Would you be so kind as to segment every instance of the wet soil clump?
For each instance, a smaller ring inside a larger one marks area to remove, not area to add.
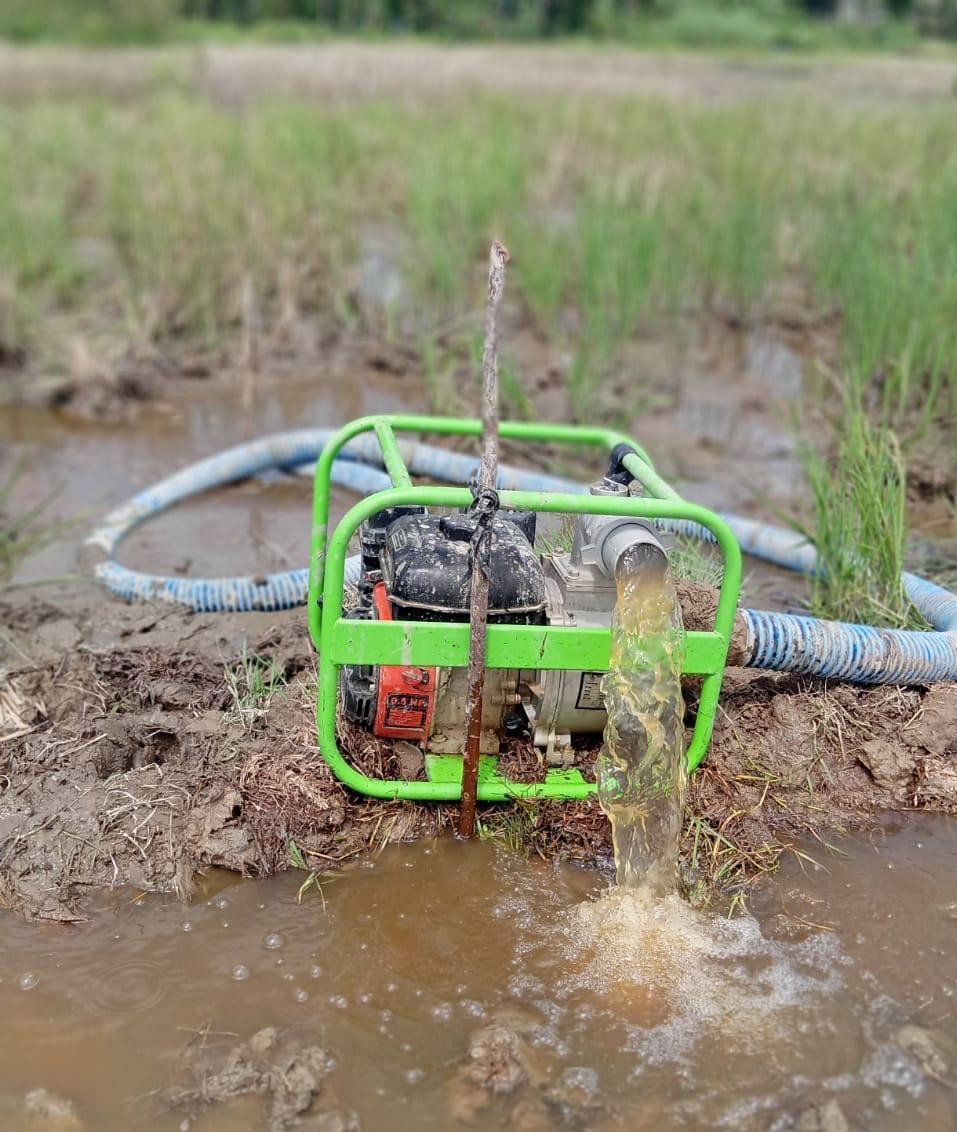
[[[11,593],[0,606],[0,902],[30,918],[62,921],[83,918],[83,895],[92,889],[127,885],[189,899],[198,877],[213,866],[263,876],[297,865],[322,874],[386,843],[436,835],[454,823],[456,807],[375,801],[349,793],[334,779],[318,751],[315,729],[315,661],[302,612],[206,615],[164,606],[126,606],[82,585],[55,600]],[[734,668],[728,670],[710,756],[691,781],[683,850],[685,888],[706,903],[718,886],[730,890],[773,868],[782,850],[809,833],[826,846],[829,831],[866,827],[880,811],[917,808],[957,814],[957,687],[867,688]],[[482,834],[547,859],[569,859],[600,868],[612,860],[607,820],[593,801],[484,808]],[[370,773],[418,777],[422,768],[408,748],[343,731],[353,761]],[[505,770],[529,781],[545,772],[538,751],[513,743],[503,758]],[[271,674],[265,690],[253,695],[240,678],[251,662]],[[593,743],[576,752],[576,761],[587,777],[596,754]],[[693,723],[696,691],[689,685],[687,724]]]
[[[78,599],[61,607],[45,602],[2,603],[0,619],[6,629],[0,639],[0,902],[34,919],[82,919],[82,894],[90,889],[125,885],[190,898],[197,876],[214,866],[250,875],[268,875],[288,866],[292,840],[316,867],[336,867],[374,844],[438,831],[442,812],[426,807],[370,805],[347,793],[333,778],[317,750],[314,725],[315,679],[304,615],[209,615],[99,601],[94,614]],[[251,660],[271,667],[273,686],[267,700],[243,694],[230,674]]]
[[[358,1124],[354,1118],[330,1106],[324,1082],[334,1070],[335,1062],[320,1046],[303,1044],[273,1027],[258,1030],[249,1040],[224,1049],[209,1049],[204,1041],[191,1046],[186,1053],[186,1073],[191,1084],[171,1087],[161,1094],[161,1102],[166,1108],[186,1114],[181,1128],[202,1127],[201,1117],[204,1111],[252,1094],[264,1097],[264,1128],[269,1132],[284,1132],[296,1128],[307,1128],[315,1132],[356,1132]]]

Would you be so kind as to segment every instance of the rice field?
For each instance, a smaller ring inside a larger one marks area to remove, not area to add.
[[[867,436],[883,454],[900,452],[900,485],[912,447],[929,444],[952,467],[957,447],[957,117],[943,98],[841,97],[815,83],[770,85],[760,96],[675,97],[617,88],[497,90],[452,82],[440,97],[386,92],[337,99],[256,88],[255,97],[214,97],[160,57],[149,83],[129,96],[93,89],[5,94],[0,115],[0,359],[53,372],[76,363],[77,341],[121,343],[134,355],[192,344],[219,350],[240,340],[251,324],[277,336],[305,317],[334,337],[373,336],[412,348],[437,412],[453,408],[462,365],[475,366],[478,291],[474,283],[491,237],[502,234],[511,248],[508,319],[568,357],[560,379],[575,420],[634,415],[643,390],[629,387],[629,403],[610,406],[599,396],[604,385],[627,370],[634,344],[654,338],[679,345],[709,326],[730,334],[780,324],[806,328],[813,389],[806,413],[817,421],[806,460],[819,488],[811,522],[837,539],[848,526],[828,515],[827,468],[846,468],[842,438]],[[533,414],[522,357],[506,357],[502,381],[506,412]],[[904,554],[906,520],[880,525],[876,554],[897,564]],[[867,605],[818,594],[818,611],[867,616]],[[883,498],[887,462],[864,459],[874,496]],[[884,591],[878,605],[899,621],[907,610]]]

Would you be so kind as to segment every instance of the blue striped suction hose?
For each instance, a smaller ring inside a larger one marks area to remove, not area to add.
[[[110,557],[94,566],[95,575],[114,593],[128,600],[156,600],[182,604],[200,611],[280,610],[305,603],[309,570],[297,569],[256,576],[190,578],[153,575],[122,567],[113,556],[118,544],[135,526],[175,503],[202,492],[275,469],[293,471],[314,463],[335,430],[317,429],[286,432],[234,447],[198,462],[144,490],[110,513],[84,542]],[[918,684],[957,680],[957,595],[912,573],[902,575],[907,595],[933,628],[929,631],[885,629],[771,611],[742,610],[746,625],[745,665],[874,684]],[[744,552],[799,572],[812,573],[818,568],[815,549],[792,531],[724,513]],[[332,465],[332,483],[368,495],[392,486],[382,467],[377,439],[369,433],[352,439]],[[403,438],[399,443],[409,472],[445,482],[467,483],[477,472],[479,459]],[[586,492],[585,485],[542,473],[501,466],[498,487],[534,491]],[[695,523],[665,520],[663,528],[710,540],[713,536]],[[359,558],[347,560],[345,581],[355,583],[359,575]]]

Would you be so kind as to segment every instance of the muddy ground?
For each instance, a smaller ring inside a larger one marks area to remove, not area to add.
[[[290,842],[298,844],[310,870],[330,871],[389,842],[435,835],[455,825],[456,807],[377,802],[351,795],[333,779],[317,749],[314,723],[315,661],[302,612],[209,616],[163,606],[128,606],[81,585],[54,600],[19,591],[0,603],[0,901],[31,919],[82,919],[85,895],[95,888],[125,885],[189,898],[199,875],[213,866],[261,876],[290,867]],[[957,685],[919,689],[865,689],[730,668],[709,760],[692,781],[684,857],[685,883],[698,900],[725,899],[750,878],[773,867],[780,850],[810,832],[825,846],[833,831],[866,825],[879,810],[920,808],[957,814]],[[530,852],[607,868],[611,857],[607,823],[593,802],[531,807],[491,809],[484,814],[489,835],[505,837]],[[229,674],[241,671],[243,655],[268,662],[275,677],[272,695],[245,697]],[[393,754],[367,742],[354,753],[368,767]],[[694,716],[694,688],[688,686],[688,719]],[[713,894],[714,880],[723,881],[723,894]]]
[[[261,876],[290,866],[290,842],[300,847],[309,870],[334,870],[390,841],[435,835],[455,825],[455,807],[379,803],[352,796],[333,780],[315,745],[315,662],[302,613],[206,616],[165,606],[126,606],[77,573],[76,541],[98,513],[183,464],[248,436],[425,403],[414,357],[365,338],[340,343],[322,358],[280,365],[267,356],[248,419],[236,402],[236,371],[226,358],[198,379],[163,373],[137,398],[115,373],[41,397],[0,419],[0,439],[27,459],[19,485],[24,506],[43,501],[57,485],[50,516],[82,521],[24,564],[16,578],[25,588],[0,591],[0,901],[29,917],[58,920],[81,918],[91,889],[125,884],[188,898],[198,875],[213,866]],[[869,690],[733,669],[728,674],[710,757],[692,782],[684,849],[684,886],[695,901],[724,901],[773,866],[783,848],[817,835],[823,855],[834,832],[866,825],[887,808],[957,812],[957,695],[954,688]],[[640,403],[625,372],[601,396],[633,408],[624,426],[651,444],[662,471],[696,501],[774,520],[802,506],[794,493],[801,476],[792,417],[812,378],[808,361],[833,350],[833,328],[796,314],[793,304],[768,326],[742,330],[712,325],[681,354],[656,340],[636,346],[634,364],[643,377]],[[134,533],[120,558],[134,567],[190,575],[287,568],[306,560],[307,486],[248,482],[174,510]],[[528,852],[607,868],[611,855],[607,822],[593,802],[486,811],[486,832]],[[911,522],[927,533],[934,572],[953,568],[954,469],[938,448],[912,467]],[[538,418],[568,419],[563,370],[552,348],[513,312],[504,333],[530,375],[529,395]],[[282,685],[266,704],[238,704],[229,680],[245,652],[274,664]],[[744,595],[750,605],[792,608],[800,602],[800,580],[749,566]],[[534,754],[511,751],[514,776],[540,776]],[[562,465],[560,453],[537,453],[556,470],[582,476],[586,470]],[[364,742],[359,758],[392,761],[392,753]],[[63,574],[69,581],[39,588],[33,584]],[[805,414],[801,432],[815,431],[815,420]],[[518,462],[529,456],[509,449],[505,457]],[[688,686],[689,722],[696,692]]]
[[[474,411],[467,358],[451,376],[441,404],[421,380],[421,361],[405,341],[377,334],[376,296],[363,293],[360,263],[353,303],[364,330],[346,334],[317,312],[244,347],[244,329],[214,348],[183,340],[143,354],[114,336],[77,350],[66,368],[53,372],[38,358],[0,355],[0,476],[22,459],[16,504],[72,527],[21,565],[13,580],[28,585],[69,574],[66,584],[0,592],[0,900],[28,916],[55,920],[81,917],[90,889],[125,884],[188,898],[199,872],[217,866],[257,875],[288,867],[293,840],[311,869],[334,869],[388,841],[433,835],[455,824],[454,808],[375,803],[346,793],[331,777],[315,745],[314,658],[302,614],[209,615],[115,602],[76,568],[76,542],[97,516],[146,484],[229,444],[284,428],[335,424],[374,410]],[[685,882],[692,895],[706,900],[717,878],[728,892],[773,866],[780,848],[811,832],[825,844],[833,831],[869,823],[880,810],[917,807],[957,813],[957,706],[954,688],[869,690],[733,669],[728,674],[711,755],[692,783],[685,843]],[[428,97],[453,89],[650,91],[668,97],[710,100],[809,90],[850,99],[952,97],[953,63],[944,60],[734,61],[694,56],[520,48],[336,45],[301,48],[250,48],[98,53],[0,47],[0,95],[15,98],[92,89],[124,97],[173,78],[219,102],[284,90],[307,96],[413,93]],[[795,419],[803,437],[824,438],[835,392],[820,377],[838,358],[838,324],[792,281],[752,327],[713,311],[681,344],[648,337],[630,346],[617,375],[595,393],[595,419],[612,419],[649,445],[661,471],[695,501],[776,521],[803,508]],[[288,568],[306,560],[306,489],[249,482],[176,510],[139,530],[122,549],[124,563],[161,572],[199,574]],[[606,867],[610,854],[607,823],[593,803],[487,811],[488,831],[530,851]],[[943,576],[957,568],[954,451],[933,436],[910,456],[910,523],[929,538],[916,565]],[[567,422],[569,358],[520,311],[505,304],[501,335],[525,382],[531,418]],[[229,680],[245,651],[274,662],[283,684],[266,704],[238,704]],[[800,582],[757,571],[745,583],[749,603],[789,608],[800,601]],[[554,471],[585,475],[560,452],[537,453]],[[511,752],[516,774],[538,774],[527,752]],[[390,759],[390,753],[364,743],[361,759]]]

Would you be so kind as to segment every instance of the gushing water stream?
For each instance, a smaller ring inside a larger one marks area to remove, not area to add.
[[[618,885],[658,896],[675,891],[679,835],[687,775],[683,738],[683,701],[680,682],[683,644],[681,616],[671,572],[663,556],[631,558],[623,557],[617,576],[618,598],[612,624],[610,667],[603,684],[608,720],[597,768],[598,797],[611,823]]]

